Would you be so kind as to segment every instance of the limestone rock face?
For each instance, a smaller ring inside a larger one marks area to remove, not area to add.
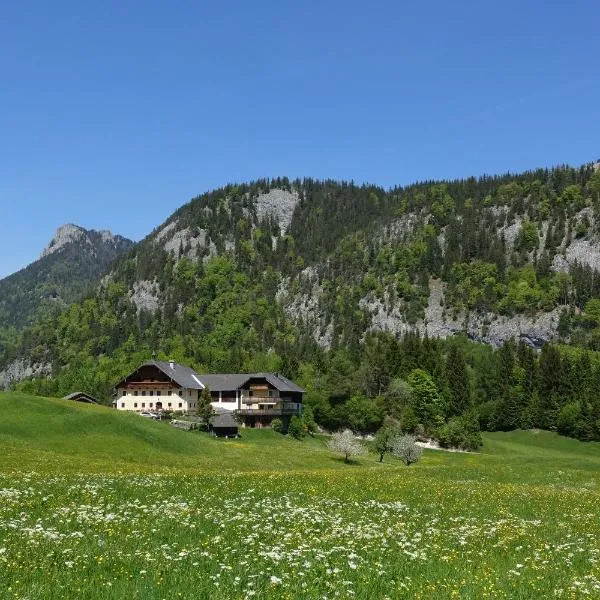
[[[281,189],[271,189],[268,193],[260,194],[256,201],[256,210],[258,219],[262,219],[268,216],[273,216],[277,221],[282,236],[286,234],[290,226],[294,211],[299,199],[297,191],[289,191]]]
[[[9,389],[11,385],[28,377],[38,377],[50,374],[53,366],[49,363],[41,364],[32,364],[25,359],[21,358],[13,361],[7,365],[4,369],[0,370],[0,390],[5,389]]]
[[[133,288],[130,292],[131,301],[135,304],[138,314],[143,310],[153,314],[159,310],[160,306],[160,291],[158,283],[155,281],[138,281],[134,283]]]
[[[72,244],[84,244],[93,250],[99,245],[103,245],[118,248],[121,246],[130,246],[132,242],[121,236],[113,234],[110,230],[87,230],[77,225],[69,223],[61,226],[57,229],[52,239],[40,255],[40,259],[44,258],[59,251]]]
[[[74,224],[66,224],[61,226],[57,229],[53,238],[42,252],[39,258],[43,258],[61,249],[67,245],[84,239],[86,235],[86,230]]]

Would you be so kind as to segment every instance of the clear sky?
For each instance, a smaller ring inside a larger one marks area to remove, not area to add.
[[[506,172],[565,163],[576,165],[600,158],[600,4],[597,0],[429,2],[331,0],[311,1],[158,1],[107,0],[100,2],[23,0],[3,3],[0,30],[0,277],[34,260],[59,225],[70,221],[88,228],[107,229],[139,240],[193,196],[226,183],[280,175],[351,179],[389,186],[420,180]]]

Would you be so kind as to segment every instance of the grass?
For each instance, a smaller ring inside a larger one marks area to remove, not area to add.
[[[475,455],[427,451],[419,463],[408,468],[387,458],[382,466],[372,454],[349,466],[327,450],[324,439],[291,440],[270,431],[244,430],[242,440],[216,440],[200,433],[178,431],[168,425],[99,407],[13,394],[0,394],[0,446],[3,458],[0,470],[0,598],[109,598],[361,598],[600,598],[600,445],[582,443],[545,432],[486,433],[483,450]]]
[[[38,398],[16,393],[0,394],[0,442],[5,452],[1,470],[44,470],[48,462],[61,463],[61,471],[126,472],[212,471],[229,472],[264,470],[310,470],[318,468],[342,468],[327,450],[324,439],[312,439],[302,442],[282,436],[270,430],[242,430],[242,438],[234,440],[214,439],[205,434],[177,430],[165,422],[160,422],[104,407],[56,399]]]

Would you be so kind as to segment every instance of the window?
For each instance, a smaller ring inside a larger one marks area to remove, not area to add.
[[[134,390],[133,394],[134,396],[138,396],[138,390]]]
[[[144,408],[145,408],[145,403],[141,403],[141,407]]]
[[[137,408],[138,404],[136,403],[138,402],[134,403],[134,408]]]
[[[182,390],[179,390],[178,393],[180,397],[183,395],[183,394]]]
[[[168,407],[171,407],[172,405],[170,401],[168,404]]]
[[[179,402],[178,407],[181,408],[182,408],[182,404],[183,403]]]
[[[143,396],[147,395],[146,394],[146,392],[144,389],[141,394]]]
[[[192,391],[190,390],[189,389],[188,394],[191,398],[192,394]]]
[[[125,404],[123,401],[121,404],[121,408],[125,408]]]
[[[150,409],[151,408],[153,407],[153,403],[151,401],[149,404]]]
[[[171,396],[172,395],[172,391],[170,388],[168,391],[168,396]]]
[[[156,394],[157,396],[161,396],[161,391],[159,390],[157,390]]]
[[[150,390],[149,395],[152,396],[154,395],[154,390]]]

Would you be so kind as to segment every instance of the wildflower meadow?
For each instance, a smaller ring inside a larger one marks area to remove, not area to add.
[[[221,598],[225,599],[522,598],[600,598],[600,449],[545,433],[489,434],[480,454],[453,454],[428,450],[419,463],[408,467],[393,458],[379,464],[374,453],[347,463],[327,450],[326,440],[292,441],[268,432],[254,432],[245,439],[224,441],[198,437],[202,444],[217,444],[222,459],[260,452],[271,443],[275,452],[305,454],[310,468],[287,470],[264,459],[261,470],[241,460],[239,469],[223,470],[198,454],[198,467],[152,469],[152,464],[107,464],[100,473],[98,456],[88,470],[83,462],[71,464],[50,453],[29,463],[24,454],[19,465],[9,443],[5,447],[9,466],[0,476],[0,597],[15,599]],[[150,423],[142,425],[160,432],[164,424]],[[171,432],[179,436],[202,436],[192,432]]]

